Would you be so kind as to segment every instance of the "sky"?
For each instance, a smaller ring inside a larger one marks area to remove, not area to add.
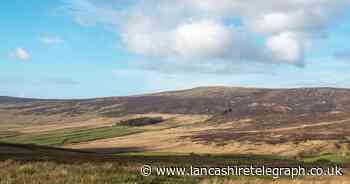
[[[224,86],[274,88],[325,87],[350,88],[350,4],[350,0],[220,0],[61,0],[53,1],[19,0],[1,1],[0,13],[0,96],[8,96],[42,98],[86,98],[130,95],[191,88],[201,86]]]

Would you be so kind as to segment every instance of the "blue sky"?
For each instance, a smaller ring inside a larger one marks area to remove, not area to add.
[[[346,12],[350,4],[348,0],[332,1],[316,0],[305,2],[297,0],[288,0],[284,1],[268,0],[263,3],[256,1],[234,1],[224,0],[217,3],[213,0],[145,1],[137,0],[63,0],[55,1],[14,0],[1,2],[0,11],[0,91],[0,96],[11,96],[45,98],[83,98],[127,95],[214,85],[275,88],[314,87],[350,87],[350,22],[350,13]]]

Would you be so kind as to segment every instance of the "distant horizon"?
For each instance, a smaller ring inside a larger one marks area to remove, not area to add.
[[[87,0],[29,1],[14,0],[3,2],[0,7],[0,41],[5,44],[0,45],[0,96],[32,97],[46,99],[81,99],[111,96],[125,96],[193,88],[199,86],[238,86],[260,88],[284,88],[319,87],[350,88],[350,46],[345,43],[350,43],[350,11],[350,0],[326,1],[322,0],[304,1],[287,0],[283,1],[269,0],[262,1],[226,0],[218,2],[214,0],[164,0],[160,1],[124,0]]]
[[[44,100],[81,100],[100,99],[105,98],[124,97],[142,96],[145,95],[152,95],[162,93],[175,92],[179,92],[184,91],[193,90],[201,88],[228,88],[247,89],[268,90],[285,90],[306,89],[325,89],[346,90],[350,90],[350,88],[329,87],[303,87],[283,88],[263,88],[249,87],[229,86],[197,86],[199,87],[188,88],[184,89],[170,90],[151,92],[147,93],[142,93],[127,95],[103,96],[99,96],[83,98],[46,98],[28,97],[10,96],[4,95],[6,96],[0,95],[0,97],[11,98],[25,99]]]

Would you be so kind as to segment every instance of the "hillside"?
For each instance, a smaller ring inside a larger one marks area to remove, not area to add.
[[[320,88],[288,89],[262,89],[240,88],[218,87],[205,87],[188,90],[159,93],[155,94],[125,97],[116,97],[81,100],[47,100],[29,99],[5,97],[0,97],[0,104],[10,105],[5,109],[19,109],[22,114],[38,113],[43,114],[53,114],[66,113],[75,114],[94,112],[100,113],[114,111],[119,111],[122,113],[147,113],[151,112],[181,114],[213,114],[222,113],[229,111],[229,115],[241,117],[250,115],[252,116],[269,113],[283,113],[298,114],[309,113],[340,112],[345,112],[350,111],[350,99],[348,98],[350,94],[350,90],[346,89]]]
[[[316,151],[346,153],[350,148],[350,89],[322,88],[274,89],[235,88],[231,87],[201,87],[188,90],[176,91],[125,97],[116,97],[76,100],[47,100],[0,97],[0,128],[3,139],[22,143],[18,140],[32,140],[22,134],[43,132],[60,139],[44,143],[62,144],[67,147],[83,149],[89,149],[100,148],[106,150],[114,150],[108,148],[122,148],[128,150],[162,151],[181,152],[192,152],[191,148],[195,149],[194,152],[212,152],[225,153],[238,152],[292,154],[298,154],[306,151],[318,152]],[[136,116],[161,116],[166,120],[159,124],[140,127],[117,128],[109,129],[118,121],[132,118]],[[89,135],[84,137],[79,136],[80,128]],[[34,139],[42,143],[42,133]],[[122,134],[121,131],[127,131],[129,134]],[[66,138],[67,134],[75,139]],[[76,144],[79,139],[82,144]]]

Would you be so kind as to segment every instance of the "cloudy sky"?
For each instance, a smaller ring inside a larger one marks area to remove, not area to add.
[[[59,0],[55,1],[17,0],[1,1],[0,12],[0,96],[12,96],[46,98],[80,98],[127,95],[160,91],[182,89],[200,86],[232,86],[278,88],[311,87],[350,87],[350,0],[198,0]]]

